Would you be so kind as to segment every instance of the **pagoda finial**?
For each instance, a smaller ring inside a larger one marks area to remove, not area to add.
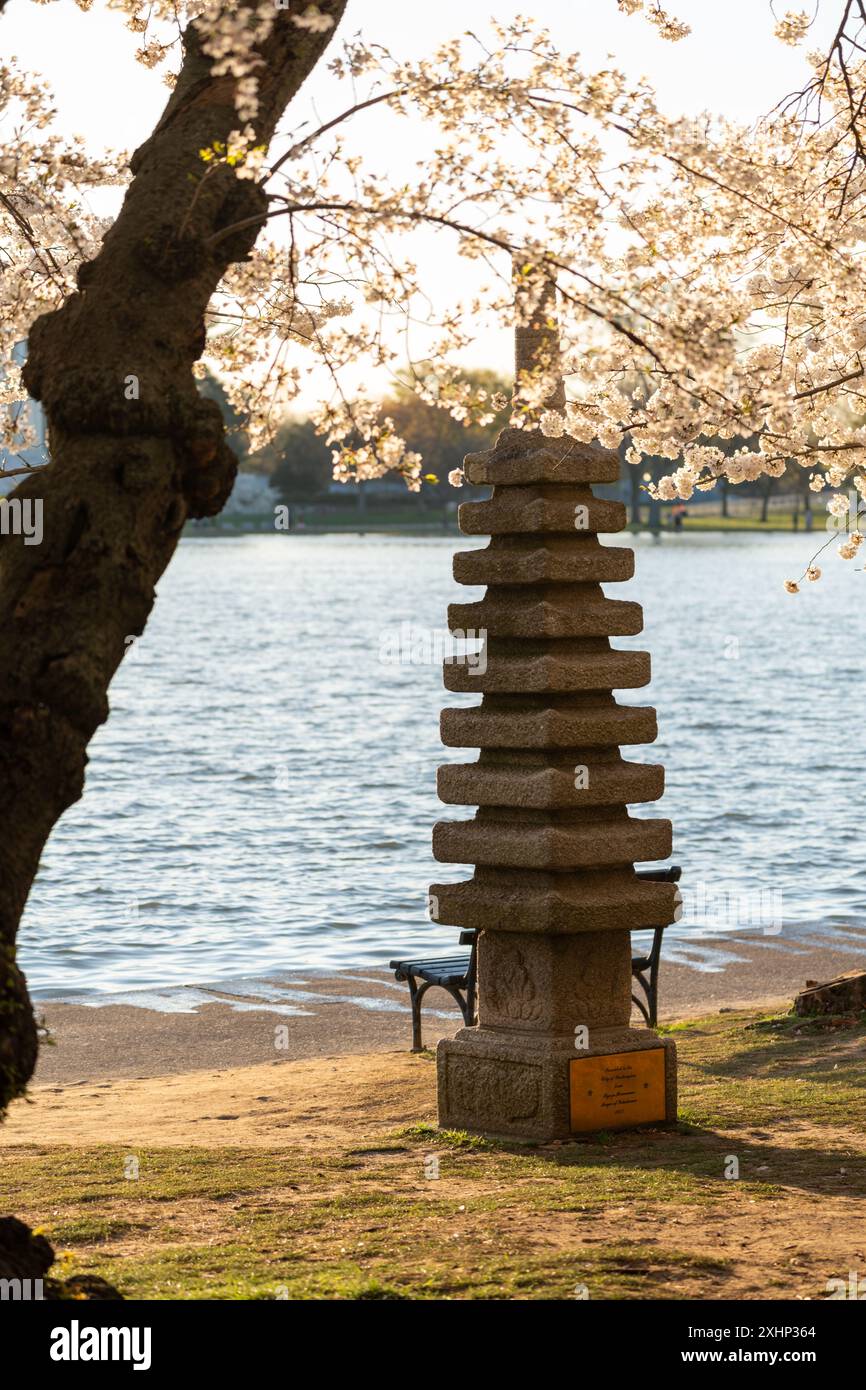
[[[515,330],[515,399],[518,394],[522,378],[539,371],[551,379],[552,389],[543,402],[547,409],[562,410],[565,405],[565,387],[562,379],[560,341],[557,313],[557,290],[555,281],[545,268],[533,265],[525,256],[514,255],[513,260],[516,317]]]

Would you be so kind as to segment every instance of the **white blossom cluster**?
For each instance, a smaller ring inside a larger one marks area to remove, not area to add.
[[[269,0],[180,4],[173,0],[108,0],[125,16],[143,63],[167,66],[178,57],[178,22],[195,20],[214,75],[233,81],[239,128],[225,145],[201,151],[201,179],[219,162],[268,189],[272,219],[250,260],[230,270],[211,305],[205,363],[219,373],[257,443],[274,430],[311,371],[331,383],[316,418],[335,449],[337,476],[365,478],[396,466],[413,487],[420,485],[422,463],[354,387],[358,369],[386,369],[461,421],[490,421],[499,406],[461,381],[458,364],[482,321],[514,322],[513,262],[557,283],[567,403],[552,409],[556,370],[530,372],[516,383],[512,422],[616,448],[627,438],[627,459],[636,466],[648,454],[671,462],[654,491],[662,499],[687,498],[725,478],[732,484],[781,474],[792,462],[808,471],[812,489],[859,487],[866,476],[866,142],[849,114],[866,93],[866,68],[854,46],[843,70],[832,53],[810,58],[822,104],[820,122],[795,103],[781,106],[758,127],[672,118],[662,111],[651,88],[609,66],[593,71],[530,20],[518,19],[446,43],[419,62],[395,58],[380,41],[354,36],[325,59],[333,82],[333,107],[315,128],[296,105],[269,153],[255,135],[262,43],[276,22],[324,33],[333,21],[314,4],[287,12]],[[0,351],[5,359],[38,313],[55,306],[71,291],[76,264],[95,252],[103,227],[85,211],[87,190],[125,178],[119,155],[91,159],[53,130],[51,98],[37,78],[0,65]],[[377,104],[436,133],[412,177],[395,181],[375,148],[361,157],[349,132],[365,110]],[[653,0],[615,0],[621,12],[645,17],[666,39],[682,39],[689,30]],[[420,229],[438,234],[444,272],[427,285],[413,258],[413,235]],[[479,290],[468,304],[449,300],[447,266],[452,254],[474,262]],[[801,43],[810,25],[805,13],[789,12],[776,22],[780,40]],[[438,380],[416,370],[410,343],[420,321]]]
[[[22,71],[13,57],[0,63],[0,333],[0,405],[21,402],[23,390],[12,350],[26,337],[34,318],[56,306],[74,290],[77,265],[95,254],[108,224],[88,210],[85,194],[89,188],[123,183],[126,155],[107,152],[97,159],[84,154],[78,139],[59,134],[51,127],[55,113],[49,90],[38,78]],[[0,447],[16,455],[36,442],[26,410],[0,410]],[[26,472],[26,468],[4,468],[6,473]]]
[[[618,7],[624,14],[631,15],[643,12],[648,21],[656,27],[663,38],[675,42],[688,36],[691,31],[689,26],[670,15],[664,10],[658,0],[621,0],[617,0]]]
[[[778,20],[775,29],[776,38],[792,47],[801,43],[806,36],[812,21],[809,15],[803,11],[789,11]]]

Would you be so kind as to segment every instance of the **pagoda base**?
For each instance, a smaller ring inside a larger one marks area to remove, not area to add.
[[[545,1036],[482,1026],[461,1029],[453,1039],[440,1041],[437,1053],[440,1126],[463,1129],[497,1138],[542,1142],[571,1139],[577,1134],[675,1123],[677,1114],[676,1054],[674,1043],[645,1028],[618,1027],[592,1030],[589,1046],[577,1048],[573,1035]]]

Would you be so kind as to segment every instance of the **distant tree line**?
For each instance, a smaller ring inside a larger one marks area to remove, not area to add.
[[[810,471],[792,459],[778,477],[766,474],[754,480],[732,484],[725,475],[720,477],[712,497],[720,501],[721,516],[728,517],[730,497],[760,499],[759,521],[767,522],[773,497],[783,494],[796,497],[796,511],[803,514],[804,524],[808,524],[814,496],[809,487]],[[646,488],[668,474],[678,465],[674,459],[643,455],[639,466],[626,463],[626,455],[633,442],[630,434],[626,434],[618,451],[622,462],[621,475],[626,481],[630,521],[639,525],[646,520],[653,526],[663,505],[650,498]],[[759,446],[759,435],[751,434],[726,438],[703,436],[696,442],[718,448],[727,459],[741,450],[756,451]],[[621,388],[623,395],[636,399],[648,399],[654,388],[649,376],[642,373],[629,373],[623,377]]]
[[[220,403],[234,449],[243,457],[243,467],[269,475],[278,500],[291,505],[346,501],[364,508],[366,485],[329,492],[333,480],[331,448],[307,418],[287,418],[267,447],[253,455],[247,453],[242,419],[233,411],[218,380],[209,374],[200,385],[201,392]],[[410,494],[396,472],[395,500],[436,507],[471,496],[475,490],[466,488],[459,496],[447,481],[449,472],[460,467],[466,454],[491,447],[499,431],[507,425],[510,407],[498,412],[489,427],[465,426],[446,410],[424,402],[409,387],[400,387],[383,402],[383,414],[392,417],[396,430],[424,460],[424,473],[436,476],[436,483],[425,482],[420,493]],[[778,479],[768,475],[732,486],[724,476],[719,481],[717,495],[723,517],[728,515],[730,497],[760,498],[759,517],[767,522],[774,496],[795,494],[804,521],[813,507],[808,471],[792,461]],[[666,505],[652,502],[646,489],[675,467],[670,459],[644,456],[638,466],[629,465],[624,458],[632,440],[626,435],[619,450],[630,521],[650,525]],[[492,396],[500,392],[511,398],[512,382],[488,369],[465,372],[464,380],[474,388],[484,388]],[[756,436],[701,439],[730,455],[740,448],[756,448]],[[639,379],[635,376],[625,381],[632,390]]]
[[[778,478],[767,474],[755,480],[732,484],[724,475],[720,478],[715,492],[710,494],[711,501],[720,503],[721,516],[728,517],[730,498],[759,499],[758,519],[767,522],[774,497],[796,497],[796,508],[806,520],[814,505],[821,506],[820,496],[817,501],[809,486],[809,471],[793,460],[787,464],[784,472]],[[670,459],[644,456],[639,466],[625,463],[625,453],[631,441],[627,435],[619,451],[622,462],[621,476],[626,479],[630,522],[641,524],[652,519],[652,513],[671,504],[654,503],[647,493],[647,484],[656,483],[676,466]],[[714,437],[700,441],[720,448],[728,456],[740,448],[755,446],[756,438],[719,439]]]
[[[424,473],[435,475],[436,483],[424,482],[421,493],[410,494],[400,479],[403,500],[413,499],[422,507],[428,504],[441,505],[459,497],[447,480],[449,472],[460,467],[466,454],[491,447],[499,431],[506,426],[511,407],[497,413],[488,427],[465,426],[446,410],[423,401],[409,388],[398,388],[394,395],[383,402],[383,415],[392,417],[397,433],[406,439],[409,448],[421,454],[424,460]],[[285,422],[268,448],[250,458],[249,463],[270,473],[273,487],[283,502],[293,504],[323,501],[333,480],[331,450],[309,420],[293,419]],[[511,383],[491,370],[466,371],[464,378],[471,386],[488,390],[491,395],[501,391],[510,397]]]

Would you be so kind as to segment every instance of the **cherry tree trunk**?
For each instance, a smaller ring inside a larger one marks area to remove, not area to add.
[[[172,556],[187,519],[217,514],[231,491],[237,462],[226,444],[219,407],[198,395],[192,366],[204,350],[204,314],[227,266],[248,256],[262,223],[258,222],[211,242],[214,235],[246,219],[263,217],[268,203],[261,188],[220,167],[201,186],[201,151],[241,125],[233,106],[234,78],[214,78],[193,28],[184,35],[184,60],[178,82],[153,133],[130,160],[133,176],[120,212],[95,259],[79,267],[77,294],[33,324],[24,379],[29,393],[43,403],[49,431],[50,464],[26,479],[13,495],[43,502],[43,542],[27,546],[19,536],[0,537],[0,804],[4,842],[0,865],[0,1114],[28,1085],[37,1057],[37,1028],[15,949],[18,926],[47,838],[60,816],[82,793],[89,741],[109,713],[108,687],[132,636],[142,633],[154,601],[154,587]],[[293,24],[305,0],[292,0],[291,9],[278,9],[273,31],[260,47],[260,114],[254,123],[260,143],[269,143],[282,112],[326,48],[347,0],[320,0],[320,9],[335,21],[327,33],[312,33]]]

